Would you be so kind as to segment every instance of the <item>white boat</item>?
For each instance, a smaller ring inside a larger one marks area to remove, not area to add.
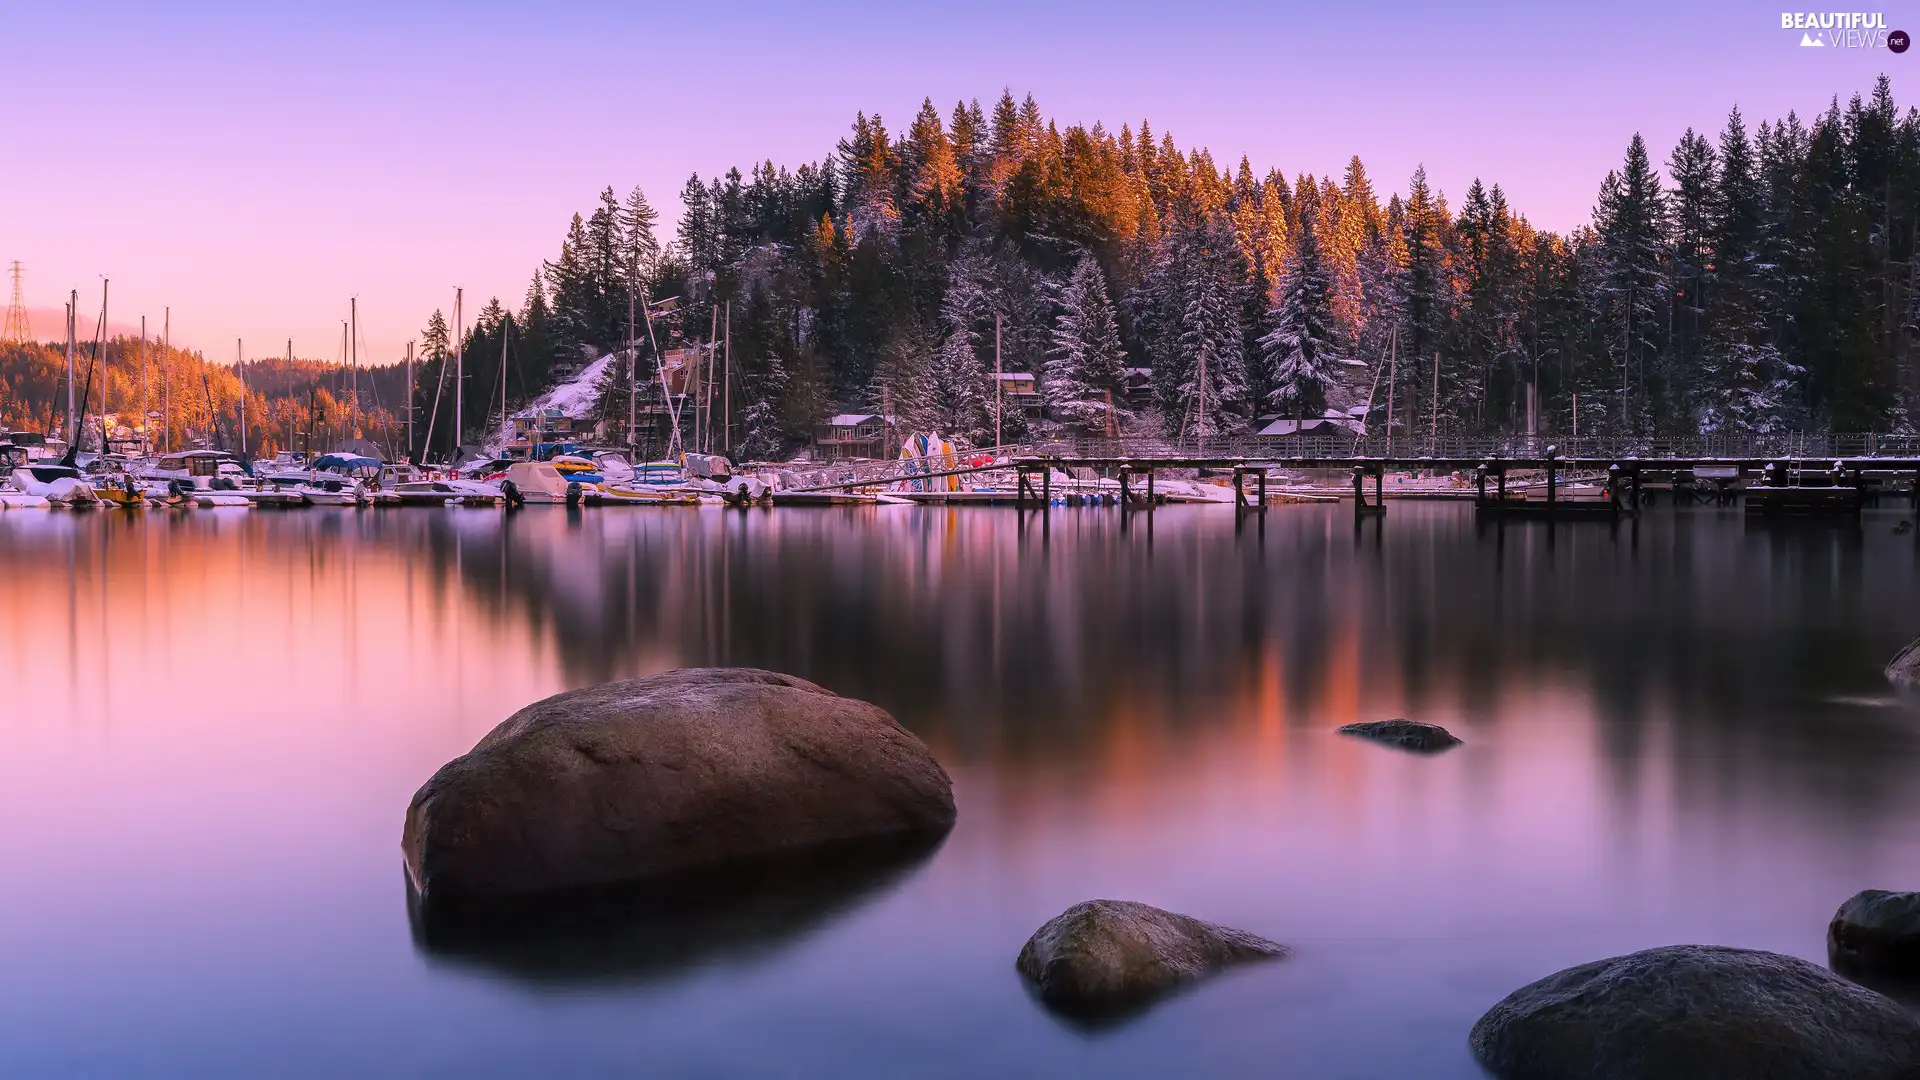
[[[512,504],[519,502],[530,504],[578,504],[584,500],[586,485],[568,479],[550,462],[516,462],[509,466],[501,486],[502,495]]]
[[[236,491],[253,480],[234,456],[225,452],[209,450],[191,450],[130,464],[127,471],[136,481],[163,486],[176,480],[195,489]]]
[[[101,502],[94,488],[76,469],[64,465],[36,462],[15,466],[8,478],[8,484],[15,492],[44,499],[49,505],[73,508],[95,507]]]
[[[501,488],[484,482],[459,479],[441,479],[408,482],[397,484],[389,491],[399,505],[458,506],[489,506],[497,504],[502,496]]]
[[[292,486],[290,490],[299,494],[311,505],[322,506],[361,506],[369,504],[369,496],[365,489],[352,479],[322,479]]]
[[[0,510],[19,509],[43,509],[51,505],[44,496],[32,495],[13,490],[0,489]]]

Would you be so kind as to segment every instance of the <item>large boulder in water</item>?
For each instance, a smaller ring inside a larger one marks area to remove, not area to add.
[[[1422,753],[1433,753],[1459,745],[1461,740],[1439,725],[1397,718],[1388,720],[1345,724],[1336,730],[1340,733],[1363,738],[1399,748]]]
[[[1517,990],[1486,1013],[1473,1027],[1469,1044],[1482,1065],[1502,1080],[1866,1080],[1912,1080],[1920,1066],[1920,1022],[1895,1002],[1803,960],[1766,952],[1692,945],[1657,948],[1570,968]]]
[[[1908,976],[1920,976],[1920,892],[1898,892],[1879,890],[1866,890],[1849,899],[1838,910],[1829,925],[1829,946],[1832,959],[1845,967]]]
[[[950,780],[926,746],[877,706],[839,696],[799,678],[755,669],[689,669],[567,692],[530,705],[500,724],[465,755],[446,764],[416,793],[406,815],[402,852],[423,907],[485,903],[710,870],[758,858],[788,856],[824,845],[940,836],[956,820]]]
[[[1920,690],[1920,639],[1916,639],[1904,647],[1897,653],[1884,670],[1885,677],[1894,685],[1905,690]]]
[[[1065,1012],[1088,1014],[1119,1012],[1139,1006],[1170,990],[1235,963],[1286,956],[1287,948],[1261,937],[1135,902],[1095,900],[1074,905],[1036,931],[1018,954],[1015,968],[1029,981],[1044,1002]]]

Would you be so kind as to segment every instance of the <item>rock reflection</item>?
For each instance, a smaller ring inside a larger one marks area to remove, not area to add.
[[[918,839],[840,845],[780,858],[761,860],[695,876],[456,910],[425,907],[402,869],[408,919],[415,948],[431,960],[535,986],[558,987],[654,981],[714,962],[763,960],[789,948],[843,915],[883,895],[931,857],[942,841]]]

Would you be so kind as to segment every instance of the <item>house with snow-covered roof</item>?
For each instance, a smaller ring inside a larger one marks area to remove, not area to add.
[[[887,429],[891,426],[887,418],[877,414],[844,413],[835,415],[814,427],[813,445],[816,458],[823,460],[844,460],[860,458],[881,458],[890,456],[886,446]]]

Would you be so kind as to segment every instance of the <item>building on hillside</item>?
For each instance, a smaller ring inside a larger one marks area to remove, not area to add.
[[[513,414],[511,439],[504,449],[504,456],[521,460],[541,457],[544,448],[572,442],[576,437],[576,421],[558,406],[523,409]]]
[[[1261,425],[1255,434],[1261,437],[1287,437],[1297,435],[1326,435],[1345,434],[1357,436],[1364,434],[1365,406],[1357,407],[1358,416],[1335,409],[1328,409],[1320,416],[1297,420],[1291,417],[1266,416],[1261,418]]]
[[[864,458],[872,459],[890,457],[886,444],[888,425],[885,418],[877,414],[838,414],[815,426],[813,444],[816,459],[831,461]]]
[[[1016,410],[1036,419],[1041,416],[1043,405],[1042,395],[1038,392],[1035,377],[1029,372],[1003,372],[998,375],[999,397],[1004,408]]]

